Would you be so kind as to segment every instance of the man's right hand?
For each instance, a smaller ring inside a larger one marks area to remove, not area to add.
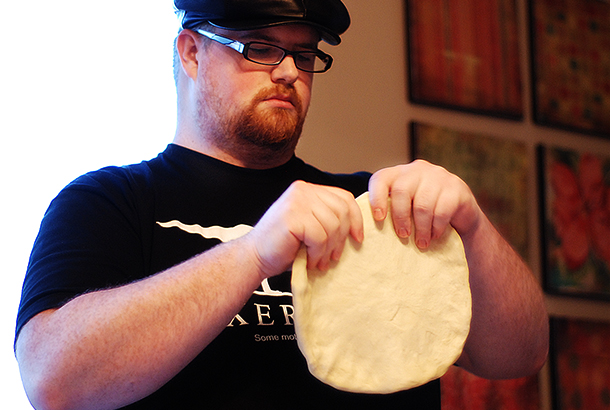
[[[317,185],[296,180],[268,210],[248,235],[256,251],[261,274],[261,280],[282,273],[290,266],[302,244],[307,247],[308,266],[324,270],[328,268],[331,260],[338,260],[342,253],[348,234],[361,243],[363,239],[363,229],[362,214],[352,194],[340,188]]]

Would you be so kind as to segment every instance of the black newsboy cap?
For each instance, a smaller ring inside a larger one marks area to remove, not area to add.
[[[181,15],[181,23],[183,28],[192,29],[203,23],[208,22],[217,27],[232,30],[245,30],[256,29],[292,23],[299,23],[311,25],[319,30],[323,40],[332,45],[338,45],[341,41],[340,35],[346,31],[350,24],[349,13],[341,0],[175,0],[174,3],[176,8]]]

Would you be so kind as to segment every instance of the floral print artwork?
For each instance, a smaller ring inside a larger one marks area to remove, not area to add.
[[[550,292],[602,298],[610,298],[610,159],[590,153],[579,153],[574,151],[549,148],[546,152],[546,211],[545,233],[546,237],[546,266],[545,285]]]

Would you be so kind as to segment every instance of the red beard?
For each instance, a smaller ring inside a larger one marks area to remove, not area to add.
[[[233,134],[240,139],[250,142],[261,148],[270,148],[274,150],[279,150],[295,146],[301,134],[305,118],[302,109],[302,103],[294,88],[283,85],[262,90],[255,96],[250,106],[238,116],[237,121],[233,122]],[[266,100],[277,95],[289,96],[295,110],[280,108],[271,108],[261,109],[260,104]]]

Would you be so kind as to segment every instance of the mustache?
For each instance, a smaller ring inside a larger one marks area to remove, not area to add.
[[[293,86],[283,84],[279,84],[274,86],[268,87],[258,92],[253,99],[254,106],[255,105],[266,100],[277,96],[281,96],[289,99],[292,104],[296,107],[299,112],[302,112],[302,102],[300,97]]]

